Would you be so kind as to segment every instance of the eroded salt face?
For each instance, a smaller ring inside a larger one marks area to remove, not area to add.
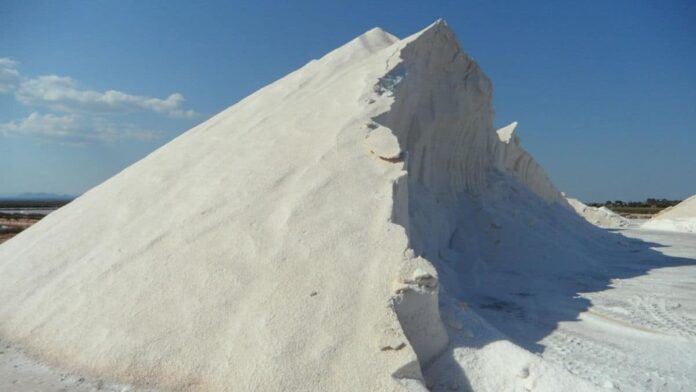
[[[391,130],[385,127],[377,125],[375,129],[371,129],[366,137],[365,143],[370,152],[385,160],[390,161],[402,159],[403,152],[396,137]]]

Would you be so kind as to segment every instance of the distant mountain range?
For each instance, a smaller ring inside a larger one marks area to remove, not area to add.
[[[26,192],[24,193],[6,193],[0,194],[0,200],[21,200],[38,201],[36,200],[45,201],[59,201],[72,200],[76,198],[76,195],[58,194],[53,193],[33,192]]]

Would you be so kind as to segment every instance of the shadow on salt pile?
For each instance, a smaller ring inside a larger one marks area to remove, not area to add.
[[[696,264],[696,260],[686,258],[670,257],[652,249],[662,245],[638,240],[630,240],[618,234],[589,227],[591,231],[599,231],[596,235],[604,241],[615,245],[613,249],[606,249],[596,253],[585,243],[585,252],[578,248],[559,251],[555,256],[561,264],[569,263],[578,264],[586,262],[588,270],[582,271],[575,267],[566,272],[561,270],[545,271],[528,271],[522,268],[496,266],[477,277],[463,278],[468,281],[483,280],[491,283],[471,291],[461,290],[460,297],[491,324],[524,348],[539,354],[546,348],[539,342],[556,330],[561,322],[579,320],[579,315],[590,308],[591,302],[577,294],[605,291],[613,288],[612,281],[616,279],[628,279],[645,275],[653,269]],[[482,346],[488,342],[482,341],[477,344]],[[554,257],[550,253],[545,257]]]
[[[521,362],[530,361],[528,353],[506,342],[510,341],[534,353],[543,353],[542,340],[557,329],[560,322],[577,320],[592,304],[577,293],[603,291],[612,287],[612,280],[639,277],[656,268],[696,264],[696,260],[666,256],[652,249],[656,244],[634,239],[593,226],[577,214],[550,182],[539,165],[516,143],[501,142],[492,127],[491,83],[472,59],[464,55],[451,32],[444,28],[433,28],[422,34],[432,35],[429,47],[407,46],[400,52],[404,66],[397,66],[382,80],[375,92],[395,98],[390,110],[373,118],[374,123],[391,131],[398,143],[397,151],[388,150],[388,155],[401,157],[393,164],[403,164],[404,175],[394,183],[392,222],[404,227],[413,256],[425,259],[436,268],[439,279],[439,312],[448,331],[450,343],[434,361],[419,360],[431,390],[470,390],[481,378],[501,370],[489,362],[504,363],[515,360],[502,357],[508,354]],[[480,362],[468,369],[458,357],[460,349],[480,350],[492,346],[503,347],[486,353],[490,362],[470,354],[471,362]],[[544,390],[558,390],[559,386],[582,382],[569,374],[553,373],[566,379]],[[428,336],[411,336],[403,327],[414,348]],[[464,374],[477,366],[487,367],[488,373]],[[518,378],[529,378],[529,369],[521,368]],[[502,153],[505,165],[495,161]],[[551,369],[546,365],[537,363],[538,369]]]
[[[472,390],[469,378],[457,364],[457,348],[481,349],[498,342],[510,341],[534,353],[542,353],[545,348],[540,342],[556,330],[561,322],[578,320],[580,315],[590,308],[591,302],[577,294],[604,291],[612,288],[612,280],[640,277],[655,269],[696,264],[694,259],[667,256],[653,249],[662,245],[631,238],[593,226],[565,207],[549,204],[514,181],[498,175],[487,191],[475,196],[463,194],[448,202],[427,192],[417,184],[410,184],[408,193],[409,215],[407,233],[416,253],[431,262],[436,267],[440,281],[440,310],[450,337],[450,346],[432,363],[422,364],[426,380],[449,380],[445,386],[433,390],[446,389],[450,383],[464,390]],[[513,186],[516,192],[504,192]]]

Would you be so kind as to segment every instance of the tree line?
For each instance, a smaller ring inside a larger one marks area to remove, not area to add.
[[[591,203],[588,205],[595,207],[599,207],[604,206],[611,209],[613,207],[632,207],[655,208],[665,208],[676,205],[683,200],[673,200],[662,198],[663,199],[652,198],[648,198],[644,201],[627,201],[617,200],[613,201],[609,200],[602,203]]]

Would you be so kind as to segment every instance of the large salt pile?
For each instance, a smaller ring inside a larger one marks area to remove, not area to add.
[[[693,195],[675,206],[662,211],[642,225],[642,228],[654,230],[674,231],[696,233],[696,195]]]
[[[572,198],[567,198],[568,203],[573,207],[575,211],[589,222],[597,226],[604,228],[619,228],[628,227],[630,223],[629,220],[609,209],[603,206],[601,207],[594,207],[588,206],[576,199]]]
[[[0,247],[0,335],[19,343],[33,355],[75,370],[135,384],[190,391],[353,391],[420,390],[452,374],[439,354],[449,346],[438,304],[451,304],[462,291],[492,288],[484,271],[505,266],[533,272],[536,268],[572,272],[579,266],[560,263],[557,255],[577,240],[578,226],[587,243],[593,232],[567,208],[565,201],[515,137],[494,131],[490,80],[461,49],[446,24],[440,21],[403,41],[377,28],[261,90],[191,130],[54,213]],[[457,353],[473,389],[509,390],[527,387],[539,390],[585,390],[591,387],[560,367],[542,363],[541,358],[508,343],[484,345],[479,362]],[[529,365],[525,379],[500,371],[500,358]],[[577,246],[569,256],[585,262]]]

